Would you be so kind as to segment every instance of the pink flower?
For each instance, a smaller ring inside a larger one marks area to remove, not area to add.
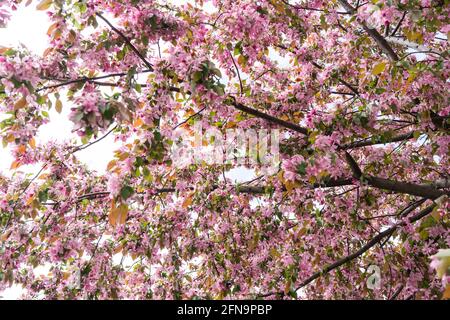
[[[110,193],[110,197],[112,198],[116,197],[119,193],[121,188],[121,181],[118,176],[119,175],[113,174],[112,173],[109,177],[108,182],[108,188],[107,188]]]

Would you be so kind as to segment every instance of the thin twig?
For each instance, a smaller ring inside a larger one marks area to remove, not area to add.
[[[239,70],[237,65],[236,64],[234,59],[230,51],[228,50],[229,55],[236,70],[238,77],[240,85],[240,95],[242,95],[244,91],[242,82]]]
[[[104,139],[116,129],[118,128],[118,126],[117,124],[104,135],[98,139],[89,143],[74,147],[74,149],[70,152],[73,153],[74,153],[87,148],[103,140]]]
[[[105,18],[99,13],[95,14],[101,19],[115,32],[120,36],[135,53],[147,67],[149,69],[152,71],[154,70],[152,64],[146,60],[146,59],[139,51],[130,41],[125,35],[125,34],[115,27]]]

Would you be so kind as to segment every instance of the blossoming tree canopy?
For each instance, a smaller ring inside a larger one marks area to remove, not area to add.
[[[0,139],[14,157],[9,174],[0,176],[0,291],[15,283],[23,286],[25,298],[100,299],[128,298],[145,299],[265,298],[270,299],[318,298],[441,299],[449,278],[439,279],[430,265],[430,256],[449,247],[449,81],[448,43],[450,2],[431,0],[326,1],[318,0],[208,0],[176,1],[152,0],[41,0],[8,0],[0,2],[0,24],[4,26],[19,5],[29,5],[46,12],[51,22],[48,32],[50,46],[40,57],[22,48],[0,47]],[[279,163],[272,172],[259,165],[249,166],[255,176],[238,184],[226,177],[229,171],[243,165],[232,161],[221,163],[197,162],[177,167],[169,151],[179,137],[175,128],[183,128],[188,136],[199,122],[204,131],[233,129],[263,131],[280,130]],[[104,175],[93,172],[77,160],[77,154],[108,135],[113,136],[119,146]],[[40,127],[52,120],[48,112],[69,110],[76,139],[62,143],[44,143],[35,137]],[[368,267],[378,266],[381,286],[368,286]],[[32,164],[39,169],[32,175],[21,174],[21,166]],[[38,276],[35,269],[47,265],[50,273]]]

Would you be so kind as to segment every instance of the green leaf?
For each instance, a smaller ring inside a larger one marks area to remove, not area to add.
[[[156,15],[153,15],[147,19],[147,22],[150,26],[152,30],[156,30],[158,28],[157,19]]]
[[[111,121],[116,113],[117,113],[117,110],[113,108],[111,108],[109,104],[105,107],[105,108],[103,112],[102,113],[104,119]]]
[[[48,189],[41,191],[39,191],[38,196],[39,201],[42,203],[46,202],[48,199]]]
[[[237,43],[236,44],[234,50],[234,55],[238,55],[242,53],[242,42],[240,41]]]
[[[385,69],[386,65],[386,62],[382,62],[378,64],[373,68],[372,73],[372,74],[376,76],[377,75],[381,74]]]
[[[192,80],[196,83],[202,82],[201,81],[203,77],[203,73],[200,71],[196,71],[192,76]]]
[[[8,56],[13,56],[15,55],[17,51],[13,49],[10,48],[4,52],[3,55]]]
[[[39,105],[42,105],[46,102],[46,98],[43,96],[38,95],[36,101]]]
[[[300,163],[297,167],[297,172],[302,175],[305,175],[306,174],[306,170],[307,166],[308,166],[306,162],[304,162]]]
[[[129,186],[125,186],[121,188],[120,194],[123,200],[126,200],[133,195],[134,191],[135,190],[131,187]]]
[[[60,99],[57,99],[55,104],[55,108],[58,113],[61,113],[63,105],[62,104],[62,103]]]
[[[212,68],[211,71],[213,74],[220,78],[221,77],[222,77],[221,71],[217,68]]]
[[[142,89],[141,91],[142,87],[141,84],[136,84],[135,86],[135,90],[139,93],[141,93]]]
[[[238,61],[239,65],[243,66],[243,67],[247,65],[248,59],[247,57],[241,54],[238,58]]]
[[[213,87],[214,92],[220,96],[223,96],[225,93],[224,89],[224,85],[220,84],[221,85],[217,85]]]

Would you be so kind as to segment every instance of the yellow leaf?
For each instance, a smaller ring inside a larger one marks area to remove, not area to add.
[[[192,204],[193,200],[192,199],[192,194],[189,195],[185,198],[183,202],[182,207],[185,209]]]
[[[443,295],[443,299],[450,299],[450,284],[447,284],[446,289]]]
[[[116,254],[122,251],[123,249],[123,245],[121,245],[117,246],[114,250],[114,254]]]
[[[111,160],[108,164],[107,167],[107,171],[109,171],[116,165],[116,161],[115,160]]]
[[[17,101],[14,105],[14,110],[18,110],[26,106],[27,103],[25,97],[22,97],[21,99]]]
[[[31,138],[29,142],[29,146],[30,145],[32,149],[36,149],[36,143],[34,138]]]
[[[55,236],[51,237],[48,241],[49,243],[53,243],[57,241],[59,238],[59,236]]]
[[[40,202],[39,200],[35,198],[32,202],[31,204],[33,209],[35,210],[32,210],[32,217],[35,218],[37,214],[37,210],[36,209],[40,207]]]
[[[229,121],[228,123],[227,121],[226,128],[235,128],[237,126],[236,122],[232,121]]]
[[[42,0],[36,7],[37,10],[47,10],[51,5],[53,1],[54,0]]]
[[[27,207],[29,205],[31,205],[34,200],[34,197],[29,197],[27,201],[26,202]]]
[[[53,23],[50,27],[49,27],[47,31],[47,35],[49,35],[50,36],[56,28],[58,26],[58,22]]]
[[[119,160],[123,161],[127,159],[129,155],[129,153],[127,152],[119,152],[118,156],[117,156]]]
[[[44,52],[43,55],[45,57],[53,51],[54,51],[54,48],[52,47],[47,48]]]
[[[71,29],[67,38],[70,43],[73,43],[75,41],[76,37],[76,33],[72,30]]]
[[[3,54],[11,48],[0,46],[0,55]]]
[[[60,38],[62,34],[62,31],[60,29],[56,29],[52,34],[52,38],[56,40]]]
[[[382,62],[378,64],[373,68],[372,73],[372,74],[376,76],[377,75],[381,73],[385,70],[386,64],[386,62]]]
[[[16,169],[21,166],[21,163],[17,161],[13,161],[11,165],[10,169]]]
[[[61,100],[57,99],[55,104],[55,108],[58,113],[61,113],[62,109],[62,104]]]
[[[125,204],[121,204],[123,205],[119,206],[119,220],[120,224],[125,224],[127,218],[128,212],[128,206]]]
[[[416,77],[416,74],[412,72],[411,72],[408,78],[406,83],[408,84],[408,85],[412,83]]]
[[[281,1],[279,0],[270,0],[270,2],[278,12],[284,14],[285,12],[285,7]]]
[[[17,151],[19,154],[24,154],[26,151],[26,146],[21,144],[21,145],[18,146]]]
[[[115,201],[113,200],[112,199],[111,205],[111,209],[108,217],[110,224],[114,226],[116,225],[117,217],[117,213],[115,205]]]
[[[122,204],[115,208],[115,204],[113,200],[111,210],[109,216],[109,221],[111,225],[115,226],[119,224],[124,224],[126,221],[127,216],[128,212],[128,207],[126,204]]]
[[[292,181],[286,180],[284,183],[285,186],[288,193],[290,193],[294,188],[294,183]]]
[[[284,177],[284,173],[283,171],[279,171],[277,175],[277,177],[284,185],[285,181]]]
[[[10,231],[6,232],[6,233],[2,235],[1,239],[2,241],[6,241],[9,237],[11,235],[12,231]]]
[[[142,119],[140,118],[138,118],[134,121],[133,126],[135,128],[140,127],[143,123]]]
[[[298,237],[296,238],[299,238],[303,236],[305,233],[306,235],[307,229],[304,227],[302,228],[298,231],[296,236]]]
[[[245,66],[246,62],[246,60],[245,56],[241,55],[238,57],[238,61],[239,65],[244,66]]]
[[[290,292],[291,286],[291,281],[286,281],[285,285],[284,292],[286,295]]]

